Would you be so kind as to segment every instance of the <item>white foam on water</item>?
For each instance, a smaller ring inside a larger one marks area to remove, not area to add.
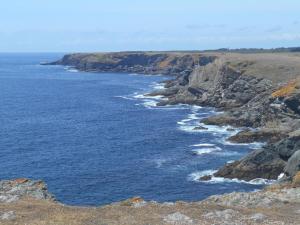
[[[270,180],[261,178],[257,178],[250,181],[246,181],[237,179],[232,179],[220,177],[214,177],[213,174],[218,171],[216,170],[205,170],[203,171],[199,171],[191,173],[188,177],[188,180],[196,182],[210,183],[214,184],[215,183],[241,183],[255,185],[266,185],[271,184],[275,182],[275,180]],[[204,176],[212,176],[210,180],[205,181],[201,181],[200,178]]]
[[[152,108],[156,107],[158,102],[153,100],[145,100],[143,104],[146,108]]]
[[[69,69],[66,71],[74,73],[80,72],[76,69]]]
[[[224,138],[221,142],[222,144],[232,146],[248,146],[252,149],[258,149],[262,147],[265,143],[260,142],[244,143],[236,143],[230,142],[225,139],[224,141]]]
[[[196,105],[192,105],[192,109],[195,110],[197,110],[203,108],[203,107]]]
[[[158,159],[154,160],[154,161],[156,165],[156,168],[160,168],[163,164],[167,162],[167,160],[165,159]]]
[[[195,133],[196,132],[200,132],[200,130],[196,130],[194,129],[198,126],[190,125],[183,125],[179,126],[179,129],[182,131]]]
[[[66,70],[66,71],[76,73],[80,71],[76,69],[73,67],[67,66],[63,68]]]
[[[148,95],[149,93],[142,94],[134,93],[134,96],[133,97],[137,99],[154,99],[159,100],[164,99],[166,98],[162,95],[158,95],[152,96]]]
[[[113,96],[116,98],[120,98],[128,100],[135,100],[133,98],[126,96]]]
[[[193,145],[190,146],[197,147],[212,147],[216,145],[214,144],[205,143],[202,143]]]
[[[197,113],[193,113],[188,115],[188,119],[195,120],[199,119],[199,117],[197,117]]]
[[[165,83],[157,83],[155,82],[151,84],[150,87],[156,90],[161,90],[165,89],[164,84]]]
[[[145,99],[145,95],[143,94],[139,94],[135,93],[135,95],[133,97],[137,99]]]
[[[202,124],[200,125],[207,128],[209,132],[214,132],[218,133],[227,134],[229,136],[233,135],[239,131],[237,130],[233,130],[235,131],[227,130],[233,128],[229,126],[222,126],[208,125]]]
[[[188,180],[190,181],[194,181],[199,182],[199,179],[204,176],[210,176],[214,174],[214,173],[218,171],[216,170],[203,170],[205,171],[200,171],[194,172],[188,175]]]
[[[165,97],[161,95],[157,95],[155,96],[146,96],[143,98],[150,99],[154,99],[161,100],[165,99]]]
[[[228,156],[226,157],[230,156],[234,156],[243,154],[235,151],[225,151],[223,152],[216,152],[215,154],[223,156]]]
[[[192,150],[195,154],[200,155],[212,153],[218,151],[222,150],[219,148],[202,148],[200,149],[196,149]]]

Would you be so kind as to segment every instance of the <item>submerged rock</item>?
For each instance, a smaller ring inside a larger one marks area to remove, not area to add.
[[[198,179],[201,181],[208,181],[212,179],[212,175],[206,175],[201,177]]]
[[[194,128],[192,129],[194,130],[208,130],[208,128],[202,126],[198,126]]]

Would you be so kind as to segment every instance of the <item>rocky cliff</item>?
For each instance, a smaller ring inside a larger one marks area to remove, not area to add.
[[[82,53],[65,55],[61,60],[48,64],[57,65],[65,65],[74,67],[79,70],[94,72],[119,72],[147,74],[185,75],[190,73],[196,65],[205,65],[213,61],[215,57],[213,56],[206,56],[196,53],[191,54],[183,53],[147,52],[121,52],[117,53],[105,53],[83,54]]]
[[[230,139],[231,141],[247,143],[257,141],[262,141],[267,143],[263,148],[252,152],[241,160],[226,165],[214,175],[230,178],[237,178],[245,180],[250,180],[256,178],[276,179],[281,173],[285,173],[285,179],[291,179],[300,168],[299,148],[300,142],[300,81],[300,55],[296,53],[274,53],[246,54],[211,52],[123,52],[117,53],[71,54],[52,64],[57,64],[71,66],[84,71],[109,72],[118,72],[171,75],[174,77],[165,83],[165,89],[153,93],[150,95],[163,95],[167,99],[159,103],[160,106],[181,103],[215,107],[225,112],[198,122],[222,126],[227,125],[245,128],[239,133]],[[246,129],[250,127],[256,129]]]

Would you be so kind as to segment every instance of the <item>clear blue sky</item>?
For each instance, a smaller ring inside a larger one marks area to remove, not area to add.
[[[249,47],[259,47],[300,46],[300,0],[294,0],[105,0],[2,0],[0,8],[0,52],[50,52],[109,51],[132,50],[176,50],[212,49],[224,47],[232,48]]]

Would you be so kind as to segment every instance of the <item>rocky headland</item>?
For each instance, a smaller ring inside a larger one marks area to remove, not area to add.
[[[161,106],[179,104],[191,104],[203,106],[215,107],[224,113],[199,121],[199,127],[204,124],[223,126],[229,125],[243,130],[230,138],[229,141],[240,143],[261,142],[267,143],[260,149],[255,150],[240,160],[226,165],[213,175],[228,178],[236,178],[248,181],[256,178],[277,179],[280,173],[283,180],[291,180],[300,168],[300,54],[296,52],[278,52],[274,50],[274,53],[253,51],[241,53],[231,52],[130,52],[109,53],[73,54],[66,55],[59,61],[51,63],[49,65],[63,65],[70,66],[82,71],[99,72],[117,72],[170,75],[170,80],[165,82],[165,89],[153,92],[149,95],[158,95],[166,97],[157,105]]]
[[[97,72],[115,72],[170,75],[170,80],[165,82],[165,89],[154,92],[149,95],[164,95],[164,100],[159,105],[171,105],[180,103],[214,107],[223,112],[212,117],[206,118],[199,122],[199,130],[206,124],[237,127],[242,130],[235,135],[229,138],[229,141],[242,143],[259,142],[266,142],[262,148],[254,150],[243,158],[237,161],[225,165],[213,175],[228,178],[236,178],[248,181],[257,178],[275,179],[280,178],[276,183],[259,191],[244,193],[236,193],[214,196],[199,202],[173,202],[159,203],[152,201],[146,201],[138,197],[100,207],[74,207],[61,204],[49,193],[45,184],[41,181],[34,181],[26,179],[20,179],[0,182],[0,224],[82,224],[86,225],[99,224],[103,225],[110,224],[156,224],[229,224],[300,224],[300,87],[299,83],[300,73],[300,54],[288,52],[228,52],[136,52],[73,54],[67,55],[60,60],[49,64],[70,66],[82,71]]]

